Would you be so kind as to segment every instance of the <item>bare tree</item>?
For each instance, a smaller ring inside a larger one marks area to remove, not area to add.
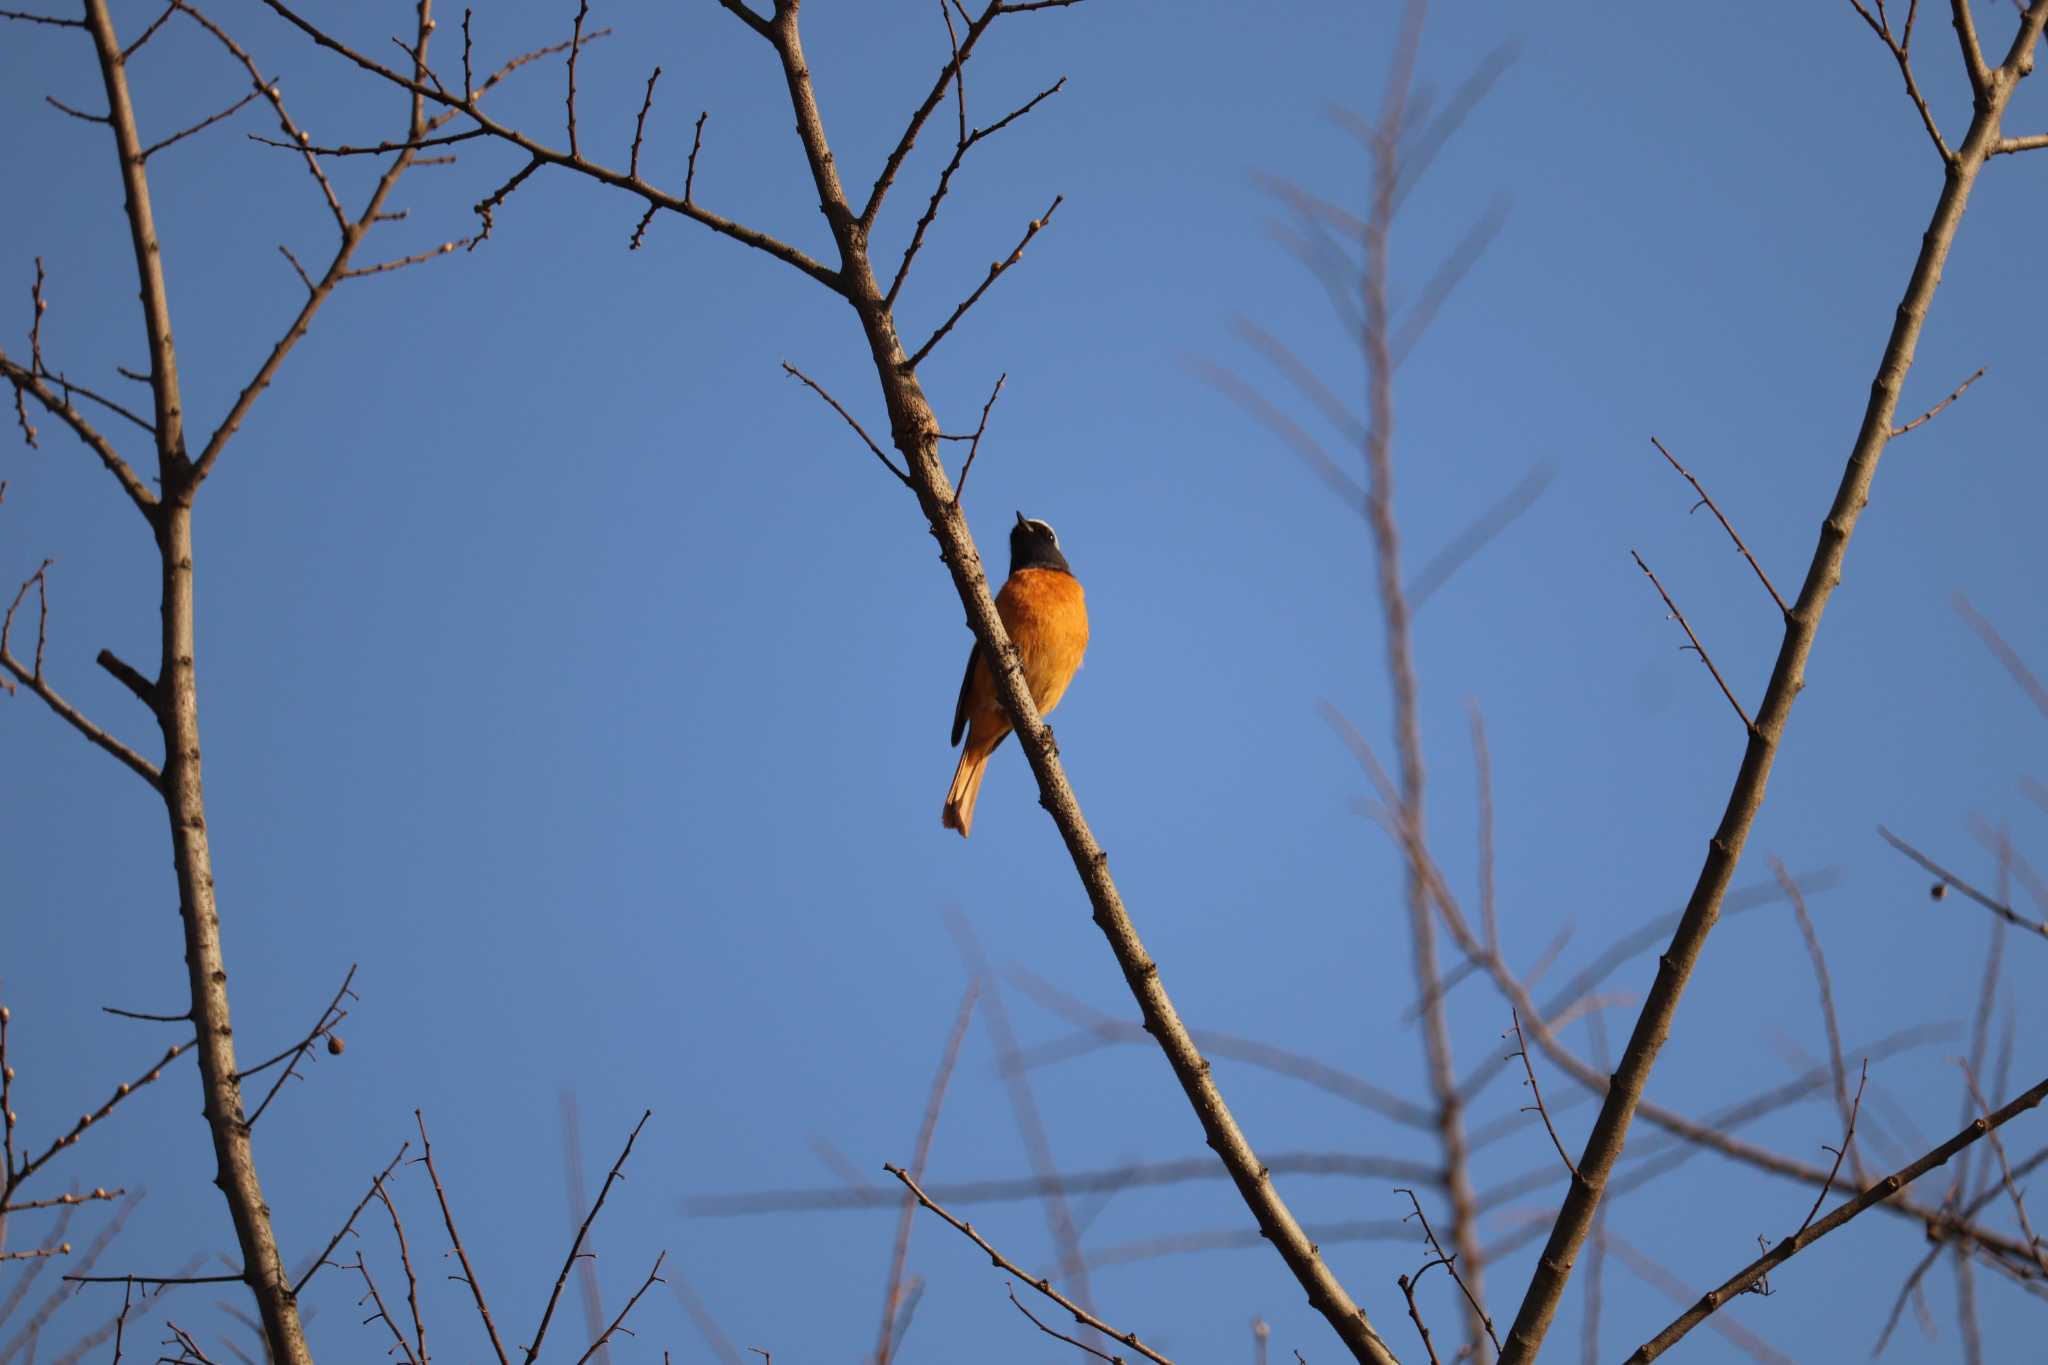
[[[21,586],[0,627],[0,682],[25,688],[80,735],[124,765],[160,797],[168,821],[191,1001],[179,1015],[135,1017],[192,1024],[206,1117],[218,1166],[215,1181],[227,1201],[242,1259],[236,1274],[255,1298],[268,1348],[279,1362],[310,1362],[296,1302],[258,1172],[252,1129],[264,1106],[245,1107],[243,1081],[280,1064],[278,1085],[331,1029],[340,994],[308,1039],[258,1067],[238,1062],[201,767],[193,514],[201,490],[254,407],[332,294],[345,282],[415,264],[455,249],[451,241],[415,254],[364,264],[361,249],[380,225],[397,218],[390,199],[436,125],[425,101],[405,97],[399,142],[358,207],[349,208],[285,104],[278,84],[228,31],[187,0],[172,0],[141,33],[123,45],[106,0],[84,0],[80,17],[6,12],[9,26],[49,28],[90,43],[104,89],[105,112],[58,108],[111,134],[141,306],[148,367],[131,378],[147,386],[149,405],[143,413],[74,380],[45,356],[41,335],[47,306],[38,262],[25,359],[0,351],[0,376],[11,386],[17,424],[30,445],[39,439],[34,417],[54,418],[103,466],[140,517],[158,553],[161,659],[153,677],[106,649],[97,661],[144,706],[159,733],[163,758],[156,763],[70,702],[45,668],[48,561]],[[316,278],[287,246],[279,248],[304,287],[303,298],[211,432],[189,429],[180,367],[197,363],[176,345],[151,187],[151,161],[260,100],[334,221],[335,244]],[[141,129],[131,92],[129,72],[153,37],[172,21],[193,23],[218,45],[248,91],[216,111],[153,140]],[[38,596],[33,653],[15,645],[16,615],[31,587]],[[420,5],[409,57],[423,69],[433,26],[428,5]]]
[[[102,0],[85,0],[85,18],[38,17],[90,35],[108,91],[109,113],[78,115],[114,131],[147,327],[152,414],[147,418],[68,381],[41,356],[39,281],[26,365],[0,354],[25,437],[36,439],[30,404],[62,421],[106,467],[149,524],[162,560],[163,664],[154,680],[107,652],[100,663],[149,708],[163,736],[161,767],[73,708],[43,672],[47,564],[25,582],[0,630],[0,668],[161,794],[171,825],[193,995],[206,1112],[243,1259],[233,1275],[256,1294],[264,1346],[280,1361],[308,1360],[296,1297],[323,1264],[354,1270],[396,1356],[425,1365],[428,1340],[403,1225],[382,1174],[314,1265],[296,1280],[285,1273],[256,1171],[240,1083],[258,1069],[237,1070],[199,772],[191,513],[197,490],[313,316],[339,283],[483,242],[514,195],[543,170],[565,170],[625,194],[642,212],[630,245],[665,211],[769,256],[845,302],[860,330],[889,426],[886,445],[813,377],[786,363],[908,492],[941,555],[1083,890],[1140,1015],[1136,1026],[1053,999],[1078,1030],[1067,1051],[1146,1039],[1162,1051],[1216,1159],[1183,1171],[1061,1172],[1037,1141],[1032,1176],[971,1197],[1043,1199],[1067,1286],[1032,1272],[946,1206],[956,1195],[925,1181],[924,1165],[965,1028],[978,1003],[997,1029],[1005,1076],[1021,1077],[1033,1062],[1008,1034],[994,978],[977,964],[946,1045],[909,1167],[890,1166],[902,1190],[837,1192],[895,1209],[899,1218],[873,1356],[894,1358],[917,1302],[904,1262],[914,1208],[927,1209],[1077,1326],[1071,1337],[1010,1296],[1039,1332],[1111,1360],[1121,1348],[1163,1362],[1159,1347],[1094,1308],[1066,1199],[1075,1189],[1212,1177],[1221,1170],[1313,1306],[1356,1360],[1397,1358],[1320,1250],[1332,1235],[1419,1237],[1427,1258],[1398,1284],[1425,1356],[1439,1359],[1416,1288],[1437,1267],[1458,1291],[1468,1357],[1535,1360],[1588,1241],[1650,1280],[1666,1273],[1599,1225],[1606,1202],[1705,1150],[1817,1190],[1797,1228],[1695,1302],[1636,1355],[1650,1360],[1740,1295],[1765,1292],[1777,1267],[1866,1210],[1879,1207],[1959,1246],[1958,1266],[1982,1264],[2032,1286],[2048,1275],[2018,1184],[2035,1158],[2011,1159],[1999,1131],[2048,1096],[2048,1081],[2003,1099],[1980,1091],[1990,1013],[1979,1013],[1964,1129],[1868,1180],[1857,1124],[1871,1122],[1848,1061],[1917,1039],[1844,1047],[1821,943],[1805,911],[1800,880],[1781,867],[1758,901],[1791,905],[1809,950],[1827,1041],[1827,1065],[1721,1113],[1699,1117],[1648,1101],[1644,1092],[1709,933],[1738,906],[1733,882],[1881,453],[1963,393],[1900,425],[1897,407],[1927,312],[1978,173],[1995,156],[2048,146],[2048,135],[2007,136],[2002,121],[2048,23],[2048,0],[2027,2],[1997,66],[1983,55],[1968,0],[1953,0],[1952,19],[1975,103],[1968,129],[1952,148],[1920,92],[1910,54],[1917,3],[1896,31],[1884,7],[1850,3],[1894,57],[1943,166],[1943,184],[1803,583],[1788,600],[1693,473],[1663,450],[1733,541],[1776,609],[1783,634],[1767,687],[1750,706],[1644,558],[1635,561],[1743,728],[1744,758],[1689,900],[1676,916],[1621,941],[1550,999],[1504,959],[1485,852],[1475,926],[1431,847],[1412,611],[1542,490],[1541,469],[1496,501],[1417,575],[1402,568],[1393,374],[1502,221],[1490,210],[1400,316],[1392,301],[1389,233],[1402,200],[1513,54],[1492,57],[1431,117],[1414,80],[1425,5],[1407,5],[1378,114],[1355,122],[1371,165],[1370,204],[1362,216],[1290,184],[1276,187],[1293,216],[1296,243],[1358,339],[1366,378],[1361,416],[1282,341],[1252,324],[1240,331],[1359,456],[1360,478],[1252,385],[1215,375],[1365,518],[1393,703],[1394,770],[1334,706],[1326,716],[1377,791],[1376,814],[1400,850],[1427,1097],[1411,1101],[1310,1056],[1189,1026],[1178,1014],[1079,804],[995,606],[960,501],[1003,381],[994,380],[973,430],[946,431],[918,370],[1049,226],[1063,200],[1056,194],[918,343],[900,337],[895,308],[967,154],[1059,93],[1060,80],[982,126],[970,119],[966,67],[993,31],[1068,8],[1078,0],[1003,0],[939,6],[949,52],[867,185],[850,190],[820,112],[795,0],[719,0],[773,63],[836,259],[826,260],[701,203],[695,181],[710,114],[697,117],[679,191],[640,167],[661,69],[648,75],[623,166],[590,150],[578,126],[578,61],[596,33],[580,0],[563,56],[565,129],[558,140],[498,119],[484,98],[524,57],[479,82],[465,13],[459,80],[421,0],[400,61],[348,42],[285,0],[263,3],[306,37],[404,98],[404,130],[370,143],[317,143],[286,116],[275,85],[227,34],[182,0],[163,11],[202,26],[243,66],[254,87],[243,101],[152,145],[137,132],[126,89],[127,61],[157,28],[122,50]],[[148,158],[258,98],[277,112],[279,153],[304,163],[333,213],[341,242],[318,280],[286,252],[308,293],[302,309],[195,458],[190,452],[145,168]],[[1256,1151],[1211,1074],[1214,1055],[1280,1071],[1426,1134],[1436,1158],[1412,1174],[1384,1155]],[[470,141],[512,150],[511,169],[480,198],[469,235],[370,267],[352,263],[406,169]],[[1408,1181],[1409,1215],[1327,1229],[1298,1217],[1273,1180],[1290,1169]],[[533,1362],[639,1126],[581,1221],[530,1341],[506,1344],[469,1260],[420,1122],[421,1159],[493,1355]],[[1670,934],[1617,1064],[1586,1062],[1560,1038],[1569,1022],[1616,1003],[1596,993],[1610,973]],[[1829,1166],[1788,1157],[1738,1135],[1748,1120],[1811,1094],[1831,1095],[1842,1123]],[[952,147],[899,256],[875,260],[874,230],[915,146],[950,114]],[[1493,987],[1514,1045],[1459,1076],[1450,992],[1473,977]],[[408,1291],[403,1317],[366,1262],[330,1259],[373,1198],[387,1209]],[[1549,1133],[1541,1168],[1497,1191],[1478,1186],[1471,1154],[1532,1121]],[[1533,1237],[1547,1239],[1505,1336],[1487,1307],[1487,1266]],[[1563,1180],[1562,1205],[1489,1247],[1479,1221],[1487,1209]],[[156,456],[155,490],[77,405],[83,400],[142,429]],[[1528,1090],[1527,1114],[1500,1128],[1470,1123],[1470,1099],[1505,1071]],[[659,1258],[608,1325],[586,1280],[587,1359],[599,1358],[664,1266]],[[2041,924],[1890,835],[1922,867],[2010,924],[2042,933]],[[373,157],[383,169],[361,212],[345,211],[324,166]],[[1577,1155],[1558,1125],[1557,1073],[1601,1107]],[[347,982],[309,1033],[271,1061],[282,1081],[338,1023]],[[1956,1190],[1933,1205],[1906,1196],[1908,1184],[1960,1157]],[[1490,848],[1492,813],[1484,728],[1473,716],[1482,850]],[[14,618],[35,588],[38,642],[29,660],[12,650]],[[1994,1193],[2012,1205],[2021,1236],[2002,1234],[1977,1218]],[[673,1283],[723,1359],[737,1355],[680,1279]],[[1638,1115],[1665,1132],[1622,1165]],[[1441,1240],[1414,1188],[1443,1198],[1450,1214]],[[199,1340],[172,1324],[176,1359],[205,1359]],[[1981,1141],[1996,1165],[1967,1189],[1968,1159]],[[948,441],[965,448],[956,477],[943,460]],[[1824,1213],[1846,1170],[1855,1191]],[[1016,1110],[1029,1139],[1028,1089]]]

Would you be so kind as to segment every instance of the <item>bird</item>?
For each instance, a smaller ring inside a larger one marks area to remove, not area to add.
[[[997,611],[1014,645],[1040,715],[1048,714],[1058,705],[1082,662],[1090,634],[1084,592],[1063,553],[1054,529],[1044,521],[1027,518],[1019,511],[1009,535],[1011,561],[1008,577],[994,599]],[[942,825],[968,837],[987,762],[1013,728],[1000,702],[986,652],[978,641],[970,651],[952,725],[951,745],[965,743],[942,809]]]

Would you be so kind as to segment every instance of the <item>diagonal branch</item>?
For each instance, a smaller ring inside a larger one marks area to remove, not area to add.
[[[1063,200],[1063,195],[1056,195],[1049,207],[1039,216],[1031,220],[1024,234],[1008,256],[999,261],[991,263],[983,280],[937,329],[904,363],[906,368],[913,370],[937,345],[1000,277],[1019,262],[1025,249],[1040,231],[1046,227]]]
[[[1982,640],[2044,715],[2048,715],[2048,687],[2029,669],[2016,650],[2003,638],[1990,621],[1975,610],[1966,597],[1959,593],[1952,599],[1956,611]]]
[[[525,1354],[526,1365],[530,1365],[537,1357],[563,1289],[587,1239],[590,1230],[600,1212],[613,1185],[622,1178],[622,1170],[640,1133],[651,1116],[651,1110],[646,1110],[629,1135],[620,1155],[615,1161],[592,1206],[578,1230]],[[630,1302],[620,1316],[620,1321],[632,1306]]]
[[[1690,483],[1700,499],[1693,510],[1702,504],[1709,509],[1730,537],[1735,546],[1749,564],[1778,607],[1782,616],[1789,614],[1789,610],[1783,598],[1727,518],[1694,475],[1682,465],[1656,437],[1651,436],[1651,443],[1675,470]]]
[[[451,1209],[432,1157],[431,1144],[426,1132],[421,1112],[416,1110],[415,1115],[422,1142],[422,1155],[419,1159],[426,1167],[440,1207],[451,1244],[463,1271],[460,1278],[469,1288],[499,1365],[509,1365],[509,1360],[486,1303],[482,1289],[455,1226]]]
[[[37,373],[10,360],[4,350],[0,350],[0,375],[15,388],[18,400],[23,393],[34,397],[46,410],[64,422],[113,475],[129,498],[146,517],[151,516],[158,498],[112,445],[75,406],[52,390]],[[30,444],[34,444],[34,428],[27,426],[25,414],[22,423]]]
[[[1629,1357],[1629,1365],[1647,1365],[1719,1309],[1785,1261],[1875,1205],[1890,1198],[1920,1176],[1946,1163],[1949,1159],[2005,1123],[2038,1105],[2048,1093],[2048,1078],[1996,1111],[1975,1119],[1954,1136],[1911,1163],[1870,1186],[1820,1220],[1803,1228],[1733,1274]]]
[[[1980,367],[1953,390],[1950,394],[1917,417],[1892,431],[1891,436],[1895,438],[1910,432],[1931,420],[1960,398],[1967,389],[1986,373],[1985,367]]]
[[[1755,733],[1757,727],[1729,687],[1682,613],[1663,586],[1638,553],[1632,550],[1631,556],[1656,588],[1674,620],[1680,625],[1691,643],[1688,647],[1709,670],[1726,698],[1743,722],[1746,730]]]
[[[993,1265],[1024,1281],[1071,1314],[1074,1320],[1124,1344],[1158,1365],[1173,1365],[1169,1359],[1144,1344],[1135,1333],[1122,1332],[1081,1307],[1042,1278],[1032,1276],[994,1247],[969,1224],[958,1219],[943,1207],[931,1200],[905,1170],[886,1162],[883,1169],[903,1183],[920,1205],[933,1212],[972,1241],[990,1258]]]
[[[14,689],[6,674],[28,688],[58,716],[89,741],[118,760],[155,789],[162,790],[162,772],[139,753],[95,724],[59,693],[43,676],[44,637],[47,618],[46,574],[51,561],[47,560],[23,583],[0,621],[0,688],[10,692]],[[11,652],[11,627],[16,612],[31,586],[37,587],[39,599],[37,643],[32,663],[26,665]]]
[[[964,492],[964,487],[974,462],[978,455],[979,446],[986,430],[990,413],[1006,382],[1007,372],[999,376],[983,409],[976,429],[969,437],[942,437],[941,439],[966,439],[970,441],[969,451],[953,491],[953,504],[957,507]]]
[[[858,421],[827,391],[814,380],[787,362],[783,362],[782,368],[790,375],[802,382],[826,402],[861,438],[868,448],[900,482],[907,486],[912,486],[909,476],[893,462],[868,434]]]
[[[258,89],[246,94],[226,108],[180,131],[162,139],[145,148],[142,153],[145,160],[159,152],[230,117],[255,99],[262,91]]]
[[[2019,914],[2008,905],[1979,890],[1938,864],[1882,826],[1878,826],[1878,833],[1886,842],[1939,879],[1944,886],[1951,886],[1990,911],[2009,924],[2048,938],[2048,923],[2032,920]]]

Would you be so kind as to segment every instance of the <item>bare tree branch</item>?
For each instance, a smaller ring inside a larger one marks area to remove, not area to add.
[[[1769,578],[1727,518],[1694,475],[1682,465],[1654,435],[1650,442],[1699,495],[1699,500],[1694,509],[1703,504],[1711,511],[1755,573],[1779,609],[1782,616],[1789,614],[1789,609]]]
[[[1173,1365],[1170,1360],[1144,1344],[1135,1334],[1120,1331],[1080,1306],[1052,1286],[1048,1280],[1032,1276],[1000,1252],[968,1224],[956,1218],[943,1207],[930,1199],[905,1170],[886,1163],[884,1169],[901,1181],[918,1202],[971,1240],[987,1255],[995,1266],[1026,1282],[1071,1314],[1074,1320],[1124,1344],[1158,1365]]]
[[[2035,921],[2017,913],[2008,905],[1984,893],[1941,866],[1882,826],[1878,826],[1878,834],[1889,844],[1939,879],[1944,886],[1951,886],[1993,913],[2007,923],[2048,938],[2048,922]]]
[[[2038,1105],[2048,1093],[2047,1078],[1996,1111],[1976,1119],[1954,1136],[1915,1161],[1870,1186],[1853,1199],[1844,1202],[1826,1217],[1808,1224],[1735,1273],[1631,1355],[1629,1365],[1643,1365],[1657,1358],[1706,1318],[1786,1260],[1843,1225],[1867,1209],[1891,1197],[1921,1175],[1939,1166],[1996,1128]]]
[[[1996,80],[1977,105],[1968,131],[1957,150],[1949,154],[1912,81],[1903,41],[1891,46],[1946,164],[1942,187],[1892,324],[1852,449],[1797,598],[1788,613],[1779,654],[1749,735],[1742,764],[1680,927],[1665,954],[1578,1165],[1581,1173],[1565,1200],[1508,1338],[1502,1365],[1530,1365],[1547,1332],[1650,1075],[1764,799],[1771,770],[1828,601],[1839,583],[1848,547],[1871,489],[1932,298],[1979,172],[1999,136],[2000,119],[2022,77],[2032,69],[2032,51],[2048,21],[2048,0],[2031,0]]]
[[[1895,438],[1911,431],[1933,419],[1953,403],[1987,371],[1981,367],[1947,396],[1919,416],[1892,431],[1891,435]]]
[[[1708,669],[1731,706],[1742,720],[1746,729],[1754,734],[1756,726],[1713,662],[1684,616],[1656,576],[1638,553],[1632,550],[1632,557],[1654,586],[1667,607],[1671,618],[1678,623],[1690,642],[1688,647]]]

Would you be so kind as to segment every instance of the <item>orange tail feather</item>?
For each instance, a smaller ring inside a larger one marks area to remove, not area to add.
[[[942,810],[942,823],[944,827],[957,830],[964,839],[969,835],[978,795],[992,749],[976,747],[971,741],[962,753]]]

